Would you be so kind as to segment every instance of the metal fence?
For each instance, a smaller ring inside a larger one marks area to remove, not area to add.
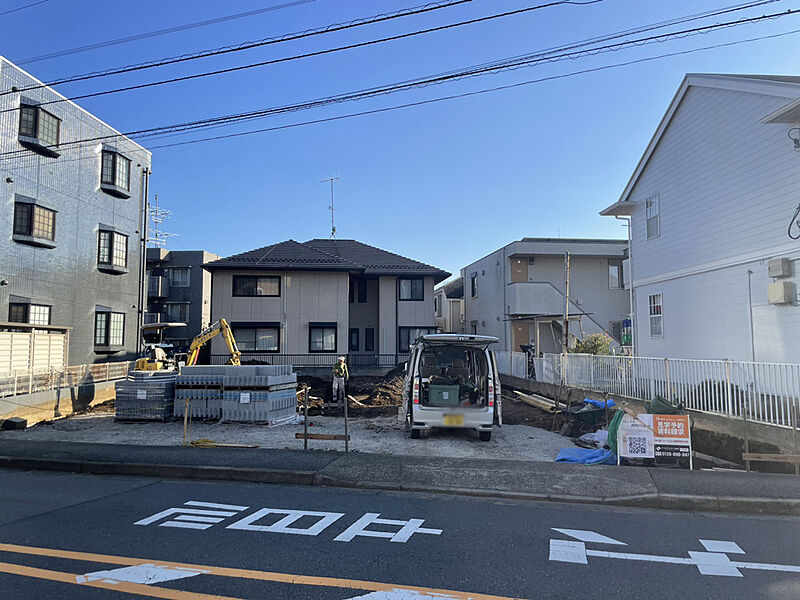
[[[544,382],[577,387],[650,401],[659,395],[668,400],[682,403],[687,409],[746,419],[762,423],[790,427],[795,426],[800,398],[800,364],[746,362],[719,360],[674,359],[576,354],[547,354],[536,360],[537,380]]]
[[[246,352],[241,355],[241,364],[286,365],[290,365],[294,367],[334,367],[340,354],[319,353],[297,354],[257,353]],[[345,354],[346,360],[349,367],[364,367],[393,368],[407,359],[407,355],[399,354]],[[230,354],[212,354],[211,359],[211,365],[222,365],[227,363],[230,358]]]
[[[0,375],[0,398],[53,390],[59,388],[86,385],[99,382],[111,381],[125,378],[131,366],[129,361],[70,366],[64,369],[31,370],[17,371],[7,374]]]
[[[496,360],[498,369],[501,373],[521,378],[528,378],[528,358],[527,354],[521,352],[495,351]]]

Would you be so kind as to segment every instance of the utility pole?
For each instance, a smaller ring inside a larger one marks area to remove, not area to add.
[[[323,183],[330,183],[330,192],[331,198],[329,208],[331,212],[331,239],[335,238],[336,230],[334,220],[334,185],[340,181],[339,176],[335,176],[321,181]]]
[[[565,250],[564,259],[564,266],[565,288],[564,298],[563,323],[563,342],[562,353],[567,355],[569,348],[569,295],[570,273],[570,259],[569,252]]]

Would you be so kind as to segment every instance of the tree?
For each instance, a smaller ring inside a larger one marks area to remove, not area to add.
[[[611,353],[611,337],[604,333],[596,333],[588,336],[577,342],[571,352],[578,353],[600,355],[607,355]]]

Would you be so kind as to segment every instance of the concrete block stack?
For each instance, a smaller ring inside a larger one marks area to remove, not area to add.
[[[175,394],[176,371],[130,371],[125,380],[115,382],[115,420],[128,420],[139,421],[144,420],[165,421],[172,417]]]
[[[183,368],[176,384],[175,416],[183,418],[188,398],[190,415],[193,418],[216,418],[229,422],[260,422],[272,425],[287,422],[295,417],[297,378],[290,365],[249,365],[245,366],[196,366]]]

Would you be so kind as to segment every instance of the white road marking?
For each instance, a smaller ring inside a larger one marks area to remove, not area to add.
[[[574,538],[583,542],[590,542],[617,545],[628,545],[625,543],[592,531],[586,530],[567,529],[558,528],[551,528],[554,530]]]
[[[264,508],[228,526],[227,529],[235,529],[277,533],[284,533],[315,536],[322,532],[327,527],[344,515],[344,513],[336,513],[313,511],[303,511],[288,509],[278,509]],[[252,523],[270,514],[280,514],[287,515],[271,525],[253,525]],[[306,528],[298,528],[289,526],[304,516],[319,517],[318,521]]]
[[[746,554],[737,543],[731,541],[709,540],[700,539],[699,541],[708,552],[718,552],[734,554]]]
[[[187,521],[199,523],[211,523],[213,524],[221,522],[224,518],[214,517],[199,516],[185,515],[180,515],[174,518],[175,521]]]
[[[731,562],[727,555],[722,553],[694,551],[688,551],[691,557],[697,566],[701,574],[708,575],[739,577],[743,576],[737,567],[732,566]]]
[[[212,508],[232,510],[237,512],[246,510],[250,507],[246,506],[231,505],[214,503],[197,501],[188,501],[183,504],[188,505],[208,508]]]
[[[333,540],[338,541],[348,542],[358,536],[366,537],[389,538],[391,542],[406,543],[414,533],[422,533],[434,535],[441,535],[442,529],[435,529],[423,528],[420,526],[424,523],[424,519],[410,519],[406,521],[384,519],[380,519],[380,513],[367,513],[342,533]],[[380,531],[371,531],[366,528],[373,524],[395,526],[400,527],[400,530],[395,533]]]
[[[208,571],[156,565],[149,563],[131,566],[116,569],[92,572],[75,578],[77,583],[84,583],[90,581],[104,580],[109,583],[127,582],[147,585],[191,577],[209,572]]]
[[[550,539],[550,549],[549,560],[553,561],[583,564],[588,564],[586,547],[583,542],[567,540],[554,540]]]
[[[136,525],[148,525],[154,522],[175,514],[185,514],[206,516],[225,517],[235,516],[236,512],[224,511],[218,511],[191,509],[178,507],[167,509],[149,517],[133,523]]]

